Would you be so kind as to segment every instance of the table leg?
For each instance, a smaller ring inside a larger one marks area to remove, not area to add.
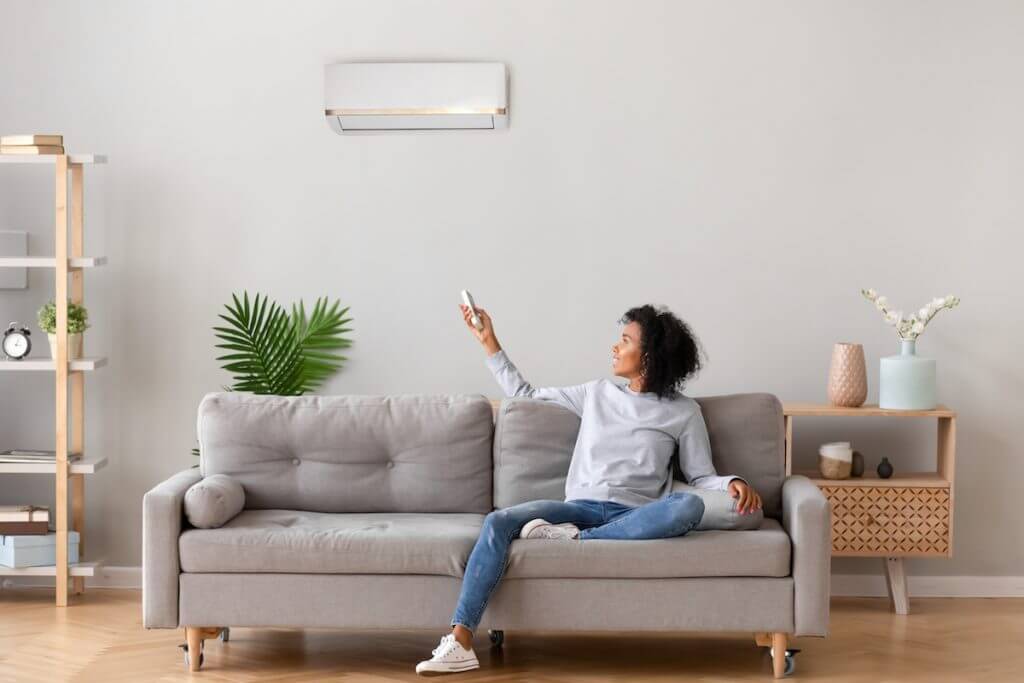
[[[906,577],[903,558],[899,557],[885,557],[887,588],[895,613],[899,615],[907,615],[909,611],[909,601],[906,586]]]

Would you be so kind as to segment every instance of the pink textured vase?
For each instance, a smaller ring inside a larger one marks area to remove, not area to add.
[[[866,399],[867,393],[867,380],[865,359],[862,345],[850,343],[836,343],[833,349],[828,386],[828,398],[832,405],[843,407],[860,407]]]

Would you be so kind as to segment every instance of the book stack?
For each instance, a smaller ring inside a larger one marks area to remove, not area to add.
[[[62,135],[13,135],[9,136],[0,136],[0,154],[50,155],[60,155],[64,154],[63,140]]]
[[[49,531],[49,508],[29,505],[15,505],[13,506],[0,506],[0,535],[46,535]]]

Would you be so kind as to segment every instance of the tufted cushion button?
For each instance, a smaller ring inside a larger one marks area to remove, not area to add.
[[[389,468],[395,467],[394,466],[394,462],[392,461],[388,461],[387,466]]]
[[[294,458],[293,457],[292,462],[295,465],[299,465],[300,463],[300,459],[296,458]]]

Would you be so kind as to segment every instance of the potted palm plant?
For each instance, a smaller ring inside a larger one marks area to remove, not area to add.
[[[67,314],[68,348],[68,360],[82,357],[82,334],[88,326],[88,310],[83,306],[69,301]],[[47,333],[52,356],[55,360],[57,356],[57,314],[55,302],[51,300],[38,310],[38,323],[41,330]]]
[[[309,314],[301,300],[292,306],[290,312],[267,296],[257,293],[252,300],[246,291],[240,296],[232,293],[232,302],[224,305],[225,312],[217,316],[226,324],[213,327],[218,342],[215,346],[228,352],[215,359],[222,362],[222,368],[232,374],[233,383],[224,390],[287,396],[299,396],[315,390],[332,375],[342,369],[346,357],[338,352],[351,346],[352,341],[345,333],[352,330],[345,325],[353,319],[345,317],[350,307],[340,308],[340,301],[329,302],[326,297],[317,299]],[[192,448],[193,455],[202,456],[198,448]]]
[[[286,396],[297,396],[313,391],[342,367],[347,357],[338,353],[353,343],[345,334],[352,329],[345,325],[352,320],[345,317],[349,307],[340,308],[340,301],[330,303],[327,298],[318,298],[309,314],[301,300],[288,311],[265,295],[256,294],[253,300],[246,291],[241,298],[233,294],[231,303],[225,305],[226,312],[218,316],[227,324],[214,327],[215,335],[220,342],[215,346],[228,352],[216,358],[234,378],[229,390]]]

